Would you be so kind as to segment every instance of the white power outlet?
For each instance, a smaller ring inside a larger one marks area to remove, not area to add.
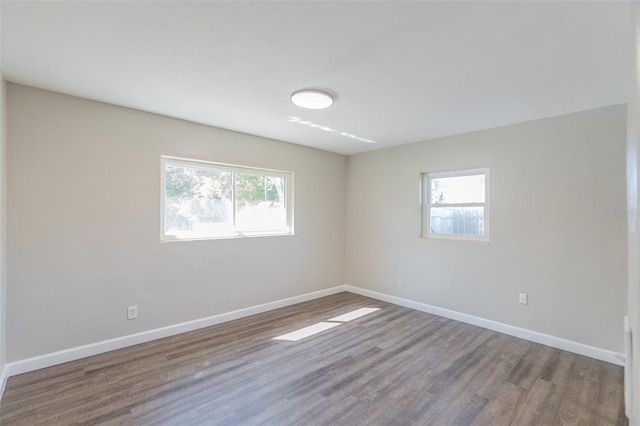
[[[528,303],[528,294],[524,293],[520,293],[519,296],[519,303],[522,304],[527,305]]]
[[[397,286],[401,288],[403,287],[403,280],[402,278],[398,278],[397,282]]]
[[[127,319],[129,320],[136,319],[138,315],[138,310],[137,306],[129,306],[127,309]]]

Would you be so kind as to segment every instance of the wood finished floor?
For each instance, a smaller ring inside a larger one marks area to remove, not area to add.
[[[168,338],[9,378],[0,406],[1,425],[448,425],[628,425],[623,406],[623,372],[621,367],[447,319],[348,293],[339,294]],[[362,307],[379,307],[378,311],[297,342],[272,340],[272,338]]]

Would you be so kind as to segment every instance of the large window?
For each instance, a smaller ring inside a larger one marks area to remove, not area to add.
[[[489,237],[489,169],[476,169],[463,171],[440,173],[426,173],[422,175],[423,200],[422,213],[423,237],[462,239],[488,241]]]
[[[283,235],[293,234],[292,200],[293,173],[166,157],[162,157],[162,233],[161,237],[163,241],[242,237],[247,236]]]

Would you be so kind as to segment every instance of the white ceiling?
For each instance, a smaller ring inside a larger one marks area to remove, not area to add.
[[[628,4],[623,2],[399,2],[395,1],[351,2],[194,2],[174,1],[60,2],[2,1],[2,68],[5,78],[10,81],[339,153],[348,154],[626,102]],[[336,104],[326,111],[305,111],[290,104],[289,94],[301,88],[325,88],[336,94]]]

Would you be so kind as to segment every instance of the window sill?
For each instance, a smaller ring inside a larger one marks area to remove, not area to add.
[[[475,243],[486,244],[490,243],[489,237],[476,238],[468,236],[462,236],[440,235],[423,235],[419,238],[427,240],[440,240],[459,241]]]
[[[251,238],[268,237],[293,236],[294,232],[290,232],[286,232],[276,233],[272,232],[266,233],[241,233],[230,235],[213,236],[193,237],[182,237],[166,236],[161,238],[160,242],[163,243],[184,242],[189,241],[199,241],[216,240],[237,239]]]

